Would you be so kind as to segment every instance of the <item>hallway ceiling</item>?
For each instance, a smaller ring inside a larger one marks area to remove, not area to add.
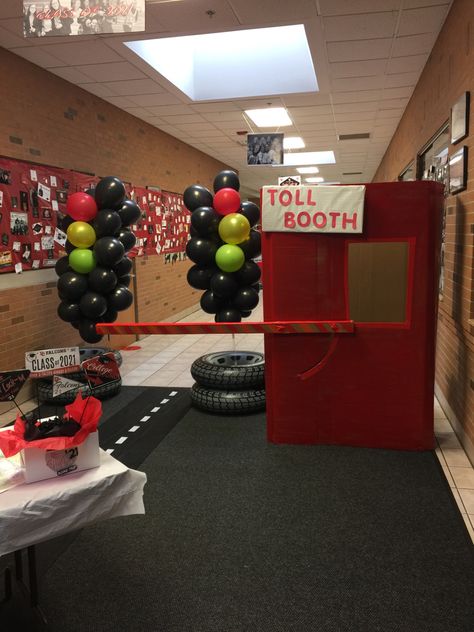
[[[272,132],[278,130],[257,128],[242,114],[246,109],[270,106],[287,108],[294,125],[280,130],[288,136],[301,136],[307,145],[302,151],[334,150],[337,164],[320,166],[319,173],[327,182],[353,183],[371,180],[404,111],[451,5],[451,0],[147,0],[147,33],[28,39],[22,37],[22,0],[2,0],[0,4],[0,45],[177,138],[239,170],[244,194],[253,195],[263,184],[276,184],[278,175],[296,175],[295,167],[246,166],[246,137],[236,132]],[[126,47],[123,41],[235,30],[304,23],[319,86],[320,92],[195,103]],[[340,140],[338,135],[370,134],[364,139]]]

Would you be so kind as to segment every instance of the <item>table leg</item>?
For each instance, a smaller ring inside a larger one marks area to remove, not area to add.
[[[14,552],[15,570],[15,576],[17,581],[22,581],[23,579],[23,568],[22,551],[18,550]]]
[[[8,602],[12,596],[12,577],[11,568],[6,568],[4,574],[4,598],[0,602],[0,604]]]
[[[38,582],[37,578],[36,557],[36,553],[35,546],[33,545],[27,548],[28,566],[29,587],[30,597],[30,604],[32,608],[36,608],[38,605]]]

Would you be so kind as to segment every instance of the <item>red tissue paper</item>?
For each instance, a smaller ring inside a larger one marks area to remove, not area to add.
[[[72,419],[80,424],[80,428],[75,435],[67,437],[57,437],[47,438],[31,441],[24,440],[25,422],[18,414],[12,431],[11,429],[0,433],[0,449],[7,458],[11,457],[23,449],[33,448],[37,448],[45,450],[63,450],[77,446],[84,442],[89,434],[96,431],[102,412],[102,405],[99,400],[91,396],[83,399],[80,391],[79,391],[74,402],[64,407],[66,411],[64,419]]]

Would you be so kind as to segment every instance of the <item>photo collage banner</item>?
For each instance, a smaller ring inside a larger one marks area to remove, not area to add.
[[[93,186],[101,178],[65,169],[39,165],[17,160],[0,157],[0,273],[21,272],[29,270],[54,267],[57,259],[65,254],[66,235],[57,226],[66,213],[66,204],[68,195],[77,191],[85,191]],[[190,215],[184,206],[181,194],[153,190],[126,184],[128,196],[136,201],[142,210],[142,217],[139,223],[131,227],[137,237],[136,247],[128,253],[130,257],[161,254],[184,253],[189,232]]]

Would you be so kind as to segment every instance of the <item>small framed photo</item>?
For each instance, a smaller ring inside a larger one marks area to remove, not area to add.
[[[464,146],[449,157],[449,193],[454,194],[459,192],[465,190],[467,178],[467,146]]]
[[[470,94],[469,92],[465,92],[451,108],[450,126],[451,134],[451,144],[454,144],[465,138],[468,134],[469,116]]]
[[[284,160],[283,151],[283,144],[284,134],[280,133],[273,134],[247,134],[247,165],[283,165]]]

